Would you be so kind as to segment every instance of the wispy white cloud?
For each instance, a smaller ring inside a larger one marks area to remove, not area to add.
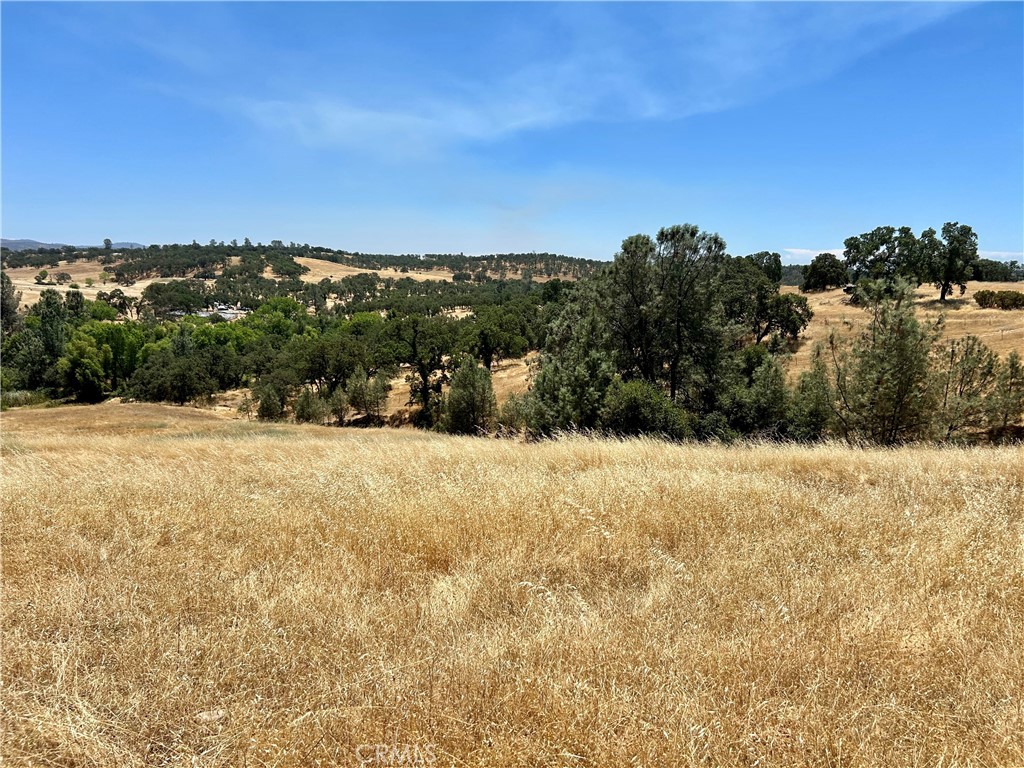
[[[360,95],[345,87],[310,89],[304,83],[286,98],[257,93],[225,99],[228,107],[266,129],[289,135],[310,146],[337,147],[404,157],[462,142],[486,142],[522,132],[586,121],[674,119],[733,108],[812,81],[824,79],[860,58],[956,11],[949,4],[725,4],[718,5],[572,6],[556,10],[562,38],[550,42],[549,51],[520,66],[459,73],[459,81],[408,73],[417,86],[417,98],[382,91]],[[526,27],[517,34],[527,38],[532,32]]]

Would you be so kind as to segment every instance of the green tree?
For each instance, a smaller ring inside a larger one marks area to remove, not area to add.
[[[1014,429],[1024,424],[1024,363],[1017,352],[1013,351],[1008,355],[1006,360],[1000,365],[994,390],[989,396],[986,405],[990,435],[994,441],[1000,442],[1006,439]]]
[[[528,331],[522,318],[506,307],[484,306],[476,310],[473,317],[466,326],[465,347],[478,357],[489,371],[492,367],[493,363],[501,359],[519,357],[525,354],[529,346],[527,337]]]
[[[931,379],[931,357],[941,329],[941,322],[928,326],[922,325],[914,315],[912,285],[899,279],[890,290],[883,282],[869,282],[859,287],[860,300],[871,316],[867,326],[850,347],[833,332],[829,339],[827,353],[830,363],[831,388],[834,398],[832,405],[837,431],[849,440],[862,440],[885,445],[891,445],[921,439],[928,435],[937,404],[936,392]]]
[[[988,399],[997,384],[998,357],[974,335],[946,342],[938,351],[935,376],[940,400],[936,417],[938,434],[946,440],[963,429],[982,429],[986,424]]]
[[[93,403],[103,399],[105,382],[104,367],[105,359],[110,353],[109,348],[99,349],[91,336],[77,332],[66,346],[64,354],[57,363],[57,369],[62,378],[65,389],[79,401]]]
[[[40,321],[39,328],[48,364],[55,364],[62,354],[64,350],[66,331],[65,325],[68,317],[63,298],[60,293],[53,289],[46,289],[41,292],[39,300],[33,309],[34,314],[38,315]]]
[[[43,269],[38,272],[35,278],[35,282],[38,284],[45,284],[49,274],[47,269]]]
[[[719,347],[713,320],[717,277],[725,256],[725,243],[718,235],[700,231],[696,225],[686,224],[663,228],[659,231],[654,259],[655,283],[658,295],[658,327],[668,373],[669,398],[674,402],[684,388],[693,384],[695,378],[710,379],[717,360],[713,351]]]
[[[0,292],[0,319],[3,335],[8,336],[21,326],[21,319],[19,315],[19,310],[22,294],[14,289],[13,283],[5,271],[0,271],[0,284],[2,288]]]
[[[811,368],[799,376],[793,395],[789,401],[789,433],[794,439],[807,442],[819,440],[827,436],[832,416],[833,400],[833,393],[830,387],[828,373],[825,363],[822,349],[819,345],[813,354]]]
[[[344,425],[351,411],[351,407],[347,393],[344,389],[338,388],[330,397],[328,403],[330,412],[339,427]]]
[[[310,387],[303,387],[295,403],[294,412],[296,422],[303,423],[324,424],[330,411],[328,403],[323,399]]]
[[[413,314],[402,320],[398,326],[402,348],[400,359],[412,367],[412,372],[408,378],[410,386],[410,402],[420,404],[419,419],[424,426],[431,426],[436,422],[439,400],[443,385],[448,381],[448,363],[455,349],[455,325],[445,317],[429,317]]]
[[[556,430],[577,429],[593,429],[598,426],[606,392],[613,380],[615,369],[612,357],[607,351],[606,328],[597,314],[595,303],[587,300],[588,290],[584,288],[573,302],[567,304],[552,326],[548,336],[548,348],[542,357],[540,369],[534,381],[533,392],[536,406],[532,411],[531,431],[541,434],[549,434]]]
[[[764,251],[749,255],[744,258],[754,264],[767,278],[772,283],[776,285],[780,284],[782,277],[782,268],[781,255],[776,252],[771,252]]]
[[[496,399],[493,391],[490,371],[478,366],[474,358],[465,356],[453,375],[447,395],[444,399],[442,408],[441,427],[444,431],[455,434],[480,434],[489,432],[495,425],[497,413]]]
[[[380,423],[386,408],[388,397],[391,387],[389,371],[380,371],[373,377],[368,376],[366,371],[361,366],[357,366],[354,372],[348,380],[345,390],[348,406],[366,415],[371,423]]]
[[[259,382],[253,390],[253,396],[258,402],[257,415],[260,419],[273,421],[281,419],[284,414],[284,395],[271,383]]]
[[[918,241],[909,227],[896,228],[889,226],[884,226],[858,236],[848,238],[844,241],[846,265],[856,282],[862,278],[881,280],[891,285],[899,278],[919,284],[922,270]]]
[[[619,368],[627,378],[637,377],[653,383],[660,377],[663,356],[660,344],[660,322],[655,281],[654,262],[656,251],[655,241],[646,235],[639,234],[625,239],[610,268],[599,277],[598,288]]]
[[[954,285],[959,287],[961,295],[966,291],[966,283],[972,276],[975,264],[978,260],[978,247],[977,236],[971,227],[954,222],[948,222],[942,226],[942,240],[937,239],[935,229],[926,230],[921,237],[923,276],[940,291],[940,301],[945,302]]]
[[[840,259],[833,254],[825,252],[818,255],[812,260],[811,264],[803,268],[803,281],[799,289],[804,292],[825,291],[830,289],[845,286],[849,281],[849,275],[846,267]]]

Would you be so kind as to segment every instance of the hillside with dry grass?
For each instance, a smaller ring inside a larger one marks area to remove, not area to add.
[[[9,765],[119,766],[146,765],[358,765],[369,744],[449,765],[845,765],[1024,765],[1024,449],[856,450],[840,447],[674,445],[577,439],[536,444],[448,437],[414,431],[354,430],[251,424],[184,407],[107,405],[19,410],[3,414],[3,757]]]
[[[982,308],[974,301],[974,295],[981,290],[1024,290],[1024,283],[977,282],[967,283],[967,290],[962,296],[955,295],[943,304],[938,301],[937,291],[931,286],[921,286],[916,290],[917,313],[920,318],[933,321],[941,315],[944,319],[944,338],[955,339],[970,335],[976,336],[1001,357],[1012,351],[1024,353],[1024,312]],[[842,338],[850,338],[865,325],[866,312],[849,303],[849,297],[840,289],[829,291],[804,294],[815,316],[801,335],[799,345],[789,364],[790,373],[797,373],[809,369],[814,347],[817,343],[826,341],[833,330]],[[784,285],[782,293],[799,293],[796,288]]]

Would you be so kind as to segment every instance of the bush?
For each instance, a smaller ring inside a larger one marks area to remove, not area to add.
[[[4,390],[0,396],[0,410],[6,410],[10,408],[34,405],[46,404],[49,400],[46,394],[38,390]]]
[[[674,405],[660,389],[645,381],[634,381],[628,382],[616,381],[606,392],[600,421],[601,429],[619,436],[650,434],[660,435],[675,440],[681,440],[692,436],[691,419],[685,411]]]
[[[499,435],[506,436],[521,434],[528,432],[532,426],[534,404],[532,395],[527,393],[522,395],[511,394],[501,408],[500,413],[497,420]]]
[[[497,411],[496,400],[493,390],[490,371],[477,365],[476,359],[466,356],[453,376],[448,394],[442,405],[441,427],[444,431],[455,434],[479,434],[489,432],[496,422]]]
[[[983,308],[993,308],[1007,310],[1024,309],[1024,292],[1007,290],[998,291],[986,290],[977,291],[974,297],[979,306]]]
[[[294,413],[296,422],[303,423],[323,424],[326,420],[329,413],[329,404],[310,388],[304,387],[295,402]]]
[[[344,390],[339,387],[329,399],[328,404],[331,414],[335,419],[339,426],[343,426],[351,411],[351,407],[348,396]]]
[[[348,406],[365,414],[374,423],[379,422],[387,406],[388,394],[391,388],[389,371],[378,371],[377,375],[370,378],[361,366],[357,366],[354,372],[348,379],[345,392]]]
[[[284,411],[284,405],[282,396],[273,385],[265,384],[260,383],[254,390],[253,394],[259,403],[257,410],[257,414],[260,419],[271,420],[278,420],[282,418]]]

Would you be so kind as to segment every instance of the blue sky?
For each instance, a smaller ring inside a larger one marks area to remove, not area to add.
[[[547,251],[610,259],[625,236],[687,221],[721,234],[734,254],[773,249],[797,263],[879,225],[937,228],[952,219],[975,227],[982,251],[1018,259],[1024,243],[1024,4],[909,3],[402,4],[330,3],[2,3],[2,230],[5,237],[97,244],[105,237],[148,243],[242,239],[294,241],[371,252],[467,252]]]

